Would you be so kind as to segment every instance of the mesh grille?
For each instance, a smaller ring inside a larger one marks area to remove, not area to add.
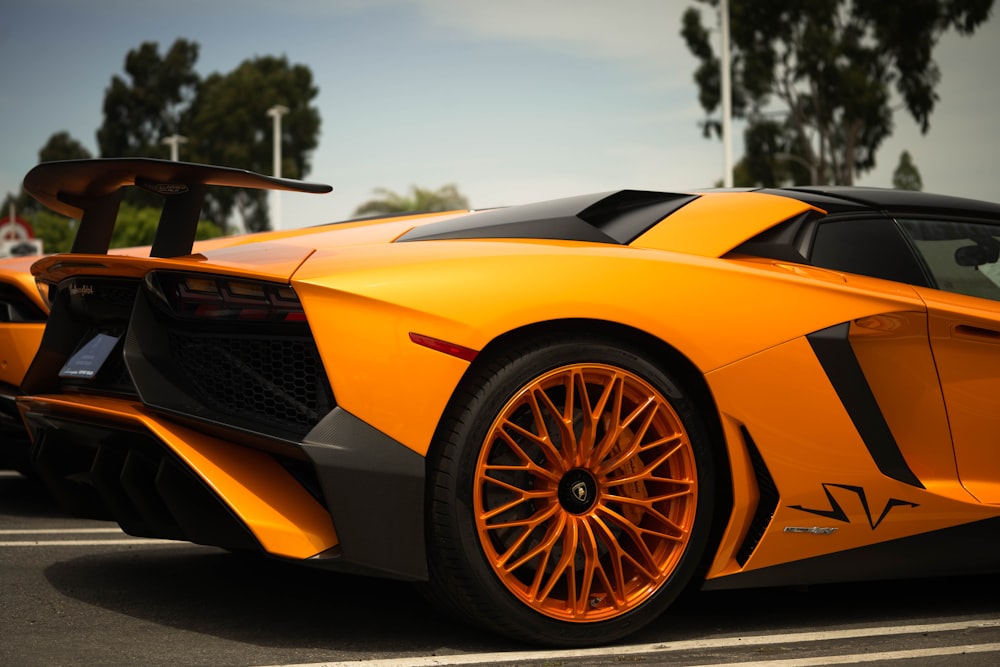
[[[310,337],[249,337],[183,333],[172,329],[168,334],[171,360],[187,383],[185,389],[211,410],[229,417],[225,421],[247,422],[279,429],[300,436],[304,435],[334,407],[334,401],[318,351]]]
[[[138,288],[138,281],[134,281],[127,283],[117,283],[111,282],[99,283],[95,294],[107,305],[124,309],[124,312],[130,312],[133,306]]]

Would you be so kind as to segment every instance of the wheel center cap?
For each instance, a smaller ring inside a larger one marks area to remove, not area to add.
[[[598,494],[597,485],[592,475],[587,471],[580,469],[576,469],[567,473],[560,482],[558,492],[558,497],[563,508],[571,513],[580,514],[589,510],[595,504]]]

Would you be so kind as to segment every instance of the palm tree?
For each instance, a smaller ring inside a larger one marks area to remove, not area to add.
[[[456,184],[448,184],[435,191],[415,186],[411,186],[409,194],[403,195],[394,192],[386,188],[377,188],[373,191],[379,197],[370,200],[357,207],[354,212],[354,216],[415,212],[432,212],[462,209],[469,209],[469,204],[467,198],[459,192]]]

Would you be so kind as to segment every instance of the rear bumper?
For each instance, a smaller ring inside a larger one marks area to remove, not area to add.
[[[134,401],[94,396],[42,395],[17,399],[32,439],[31,461],[40,476],[65,509],[80,515],[116,520],[128,534],[188,541],[227,548],[258,551],[337,570],[412,580],[427,579],[424,543],[424,458],[339,408],[335,408],[298,443],[281,442],[274,448],[260,449],[258,439],[214,427],[211,435],[153,412]]]

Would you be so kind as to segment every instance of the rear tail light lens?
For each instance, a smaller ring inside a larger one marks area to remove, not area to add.
[[[301,304],[292,288],[286,285],[217,276],[193,275],[156,271],[147,275],[146,280],[148,290],[160,299],[177,317],[195,319],[304,322],[306,318]]]

